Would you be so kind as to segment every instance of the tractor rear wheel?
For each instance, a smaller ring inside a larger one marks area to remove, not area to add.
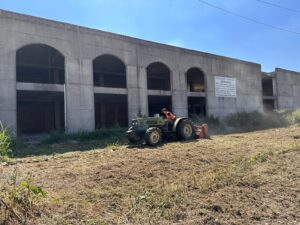
[[[145,141],[147,145],[151,146],[155,146],[159,145],[162,141],[162,133],[160,129],[155,127],[150,127],[152,128],[148,128],[145,134]]]
[[[177,135],[180,140],[190,140],[194,138],[195,134],[194,128],[192,122],[188,120],[183,120],[183,121],[179,123],[177,130]]]

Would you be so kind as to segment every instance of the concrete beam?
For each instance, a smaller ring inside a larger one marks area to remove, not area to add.
[[[149,95],[160,96],[171,96],[172,94],[172,92],[171,91],[157,90],[147,90],[147,94]]]
[[[126,88],[116,88],[100,87],[94,87],[93,90],[94,88],[94,93],[97,94],[124,94],[124,95],[128,94],[128,92]]]
[[[17,87],[16,85],[17,90],[28,91],[43,91],[60,92],[64,92],[64,85],[53,84],[49,84],[31,83],[23,83],[17,82]]]
[[[198,92],[187,92],[187,96],[190,97],[206,97],[206,93]]]

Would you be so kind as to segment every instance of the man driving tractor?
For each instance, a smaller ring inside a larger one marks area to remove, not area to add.
[[[176,116],[169,111],[168,112],[166,108],[162,108],[164,109],[161,109],[161,114],[163,115],[163,119],[169,121],[174,121],[176,120]]]

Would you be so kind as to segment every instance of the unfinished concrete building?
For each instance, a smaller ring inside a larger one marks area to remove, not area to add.
[[[260,64],[230,58],[166,45],[54,21],[0,10],[0,121],[9,126],[18,134],[44,133],[56,130],[64,130],[68,132],[91,131],[97,128],[116,126],[127,126],[130,120],[138,115],[152,115],[159,112],[164,106],[179,116],[212,115],[222,118],[231,113],[242,111],[258,111],[278,109],[291,109],[300,107],[300,73],[279,69],[272,73],[262,73]]]

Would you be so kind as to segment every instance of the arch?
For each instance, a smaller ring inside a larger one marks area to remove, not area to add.
[[[48,45],[44,44],[30,44],[24,46],[20,48],[16,51],[16,74],[17,82],[36,83],[59,84],[65,84],[65,57],[61,52],[54,48]]]
[[[116,56],[108,54],[107,54],[96,57],[93,61],[93,68],[94,86],[104,87],[121,88],[125,88],[127,87],[126,80],[126,66],[124,62]]]
[[[206,98],[204,94],[205,92],[205,75],[202,71],[202,70],[196,67],[192,67],[186,72],[186,76],[187,86],[188,92],[195,92],[201,95],[199,96],[188,96],[187,103],[188,101],[188,113],[189,117],[198,116],[206,116]]]
[[[196,67],[192,67],[186,72],[186,76],[187,86],[188,91],[193,92],[200,92],[204,93],[205,91],[205,74],[200,69]]]
[[[163,63],[159,62],[153,62],[147,66],[147,88],[150,90],[162,90],[167,91],[171,90],[171,84],[170,80],[171,72],[168,66]]]

